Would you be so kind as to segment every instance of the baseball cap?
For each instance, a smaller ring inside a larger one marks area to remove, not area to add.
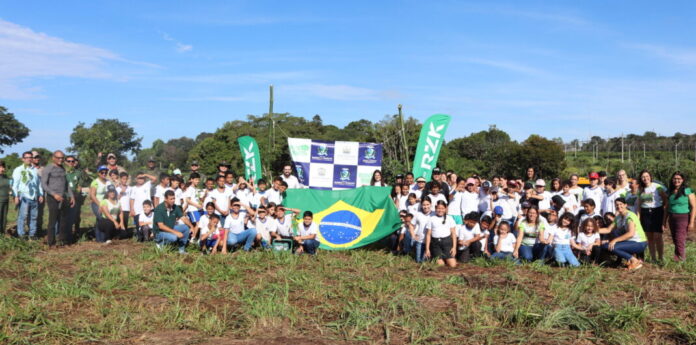
[[[116,192],[114,191],[116,191],[116,187],[113,185],[108,185],[107,188],[107,192],[112,191]]]
[[[486,188],[490,188],[492,185],[493,184],[489,181],[484,181],[482,185],[482,187]]]
[[[105,170],[107,171],[109,170],[107,166],[106,165],[103,165],[99,166],[97,170],[98,172],[101,171]]]
[[[423,177],[418,177],[416,180],[416,182],[426,182],[426,179]]]
[[[490,190],[491,193],[498,193],[499,191],[499,187],[497,186],[493,186]]]
[[[111,158],[113,158],[111,157],[116,158],[116,155],[114,153],[110,153],[108,154],[107,155],[107,159]]]
[[[441,172],[440,168],[438,167],[437,167],[432,170],[432,174],[440,174]]]
[[[199,165],[198,161],[197,160],[193,160],[195,161],[192,161],[190,165]]]
[[[467,185],[471,184],[475,185],[476,183],[476,179],[475,179],[471,177],[469,178],[467,178],[466,183]]]
[[[492,211],[497,215],[501,215],[505,212],[503,212],[503,208],[500,206],[495,206],[494,210]]]
[[[175,175],[181,175],[181,171],[180,169],[176,169],[174,170],[173,170],[172,174]]]
[[[225,166],[230,167],[231,165],[225,161],[221,161],[218,165],[219,166]]]
[[[508,187],[511,187],[516,188],[518,186],[516,182],[512,180],[511,180],[507,182]]]
[[[538,186],[545,186],[546,184],[544,180],[542,179],[538,179],[535,181],[535,185]]]
[[[397,174],[396,177],[397,179],[401,178],[402,180],[404,178],[404,174]]]
[[[589,179],[599,179],[599,174],[596,172],[591,172],[589,175]]]
[[[521,207],[524,208],[529,208],[531,207],[531,203],[527,202],[529,201],[524,201],[523,203],[522,201]]]
[[[148,160],[148,162],[155,162],[155,160],[153,156],[150,156]]]

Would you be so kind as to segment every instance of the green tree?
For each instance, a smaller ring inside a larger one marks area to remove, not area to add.
[[[525,169],[529,167],[534,167],[540,177],[545,178],[551,178],[559,176],[565,167],[566,163],[565,156],[562,145],[538,135],[530,135],[519,147],[515,155],[516,159],[510,159],[518,171],[517,176],[524,176]]]
[[[128,123],[122,122],[116,119],[98,119],[93,125],[88,127],[82,122],[78,123],[70,137],[71,145],[67,150],[78,153],[82,162],[86,168],[95,162],[99,151],[104,154],[111,153],[116,154],[120,161],[123,161],[127,153],[131,153],[135,154],[140,150],[142,137],[138,137],[135,131]]]
[[[29,135],[30,130],[22,123],[15,118],[14,114],[8,111],[7,108],[0,106],[0,153],[3,153],[2,146],[11,146],[21,142]]]

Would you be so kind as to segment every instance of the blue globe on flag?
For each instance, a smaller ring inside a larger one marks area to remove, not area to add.
[[[348,243],[353,241],[359,237],[362,231],[362,223],[359,217],[353,212],[346,210],[341,210],[330,213],[322,218],[319,224],[320,232],[325,240],[332,244],[339,245]]]

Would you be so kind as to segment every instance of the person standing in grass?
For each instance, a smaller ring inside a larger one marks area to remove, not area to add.
[[[293,237],[293,239],[297,245],[296,254],[306,253],[314,256],[320,244],[316,238],[318,231],[318,225],[313,222],[313,213],[310,211],[305,211],[303,215],[303,221],[298,227],[298,235]]]
[[[664,209],[667,204],[667,196],[665,187],[658,183],[654,182],[650,172],[643,170],[639,176],[639,193],[636,208],[642,227],[647,235],[648,247],[652,260],[663,261],[664,244],[663,239],[663,235]]]
[[[74,206],[73,190],[69,187],[65,169],[62,165],[66,155],[60,150],[53,153],[51,163],[44,167],[41,177],[41,181],[42,187],[46,194],[46,200],[49,212],[49,218],[47,232],[47,244],[51,247],[56,245],[56,235],[58,234],[58,241],[60,245],[65,245],[71,243],[71,236],[69,220],[70,207]]]
[[[669,226],[674,243],[675,249],[674,261],[684,261],[686,258],[686,241],[688,231],[693,231],[696,218],[696,197],[692,190],[686,185],[686,178],[684,174],[680,172],[676,172],[672,175],[669,190],[669,196],[667,200],[667,211],[662,225],[664,231]]]
[[[9,208],[10,187],[10,180],[5,173],[6,171],[6,166],[4,161],[0,160],[0,235],[4,234],[6,230],[7,216]]]
[[[13,183],[12,188],[15,205],[19,205],[19,210],[17,220],[17,235],[22,239],[25,235],[24,227],[27,216],[29,217],[29,238],[36,239],[38,211],[39,209],[39,204],[43,202],[43,190],[41,185],[39,172],[36,167],[32,165],[33,157],[32,152],[27,151],[22,154],[23,164],[14,169],[12,176]]]
[[[455,258],[456,254],[456,249],[455,245],[457,236],[456,228],[456,224],[453,218],[447,215],[447,204],[443,201],[438,201],[435,210],[435,215],[431,217],[429,225],[426,227],[425,248],[425,257],[436,260],[438,265],[446,265],[450,267],[456,267],[457,263]]]
[[[109,185],[104,198],[100,204],[100,212],[101,216],[98,220],[99,224],[95,236],[97,242],[109,244],[111,243],[111,239],[115,237],[117,230],[125,231],[124,221],[124,216],[118,196],[117,188],[113,185]]]
[[[635,270],[642,267],[642,261],[635,257],[636,254],[643,253],[647,246],[647,238],[637,215],[628,209],[626,200],[623,198],[618,198],[615,202],[617,213],[613,223],[606,227],[599,230],[599,234],[614,234],[616,237],[611,240],[603,240],[601,247],[611,253],[618,256],[626,261],[627,268],[630,270]]]
[[[190,230],[192,226],[188,218],[184,216],[182,208],[175,204],[175,192],[168,190],[163,195],[164,201],[155,207],[153,222],[153,231],[157,247],[161,248],[165,245],[172,244],[176,244],[180,254],[185,254],[189,238]],[[183,224],[177,224],[180,220]]]
[[[82,192],[82,187],[89,187],[89,177],[79,166],[79,160],[74,155],[67,155],[65,161],[66,165],[66,176],[69,188],[72,190],[73,198],[75,200],[74,205],[70,208],[69,221],[69,231],[73,231],[74,226],[74,232],[76,236],[80,236],[81,210],[85,200],[85,196]]]
[[[101,202],[104,198],[106,193],[107,187],[112,184],[107,178],[108,168],[104,165],[97,167],[97,178],[92,181],[89,191],[90,205],[92,211],[95,216],[95,225],[94,229],[96,238],[98,230],[99,224],[99,220],[101,216],[100,209]]]

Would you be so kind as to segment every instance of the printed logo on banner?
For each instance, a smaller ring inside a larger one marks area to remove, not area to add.
[[[357,166],[335,165],[334,168],[334,175],[333,188],[355,188],[357,183]]]
[[[357,164],[364,165],[377,166],[381,166],[382,154],[382,145],[378,144],[370,143],[360,143],[359,154],[359,163]]]
[[[295,169],[297,173],[298,179],[300,183],[306,186],[310,186],[309,171],[309,163],[305,163],[295,162]]]
[[[312,141],[311,150],[311,162],[318,163],[333,163],[334,159],[334,147],[333,143],[314,141]]]

